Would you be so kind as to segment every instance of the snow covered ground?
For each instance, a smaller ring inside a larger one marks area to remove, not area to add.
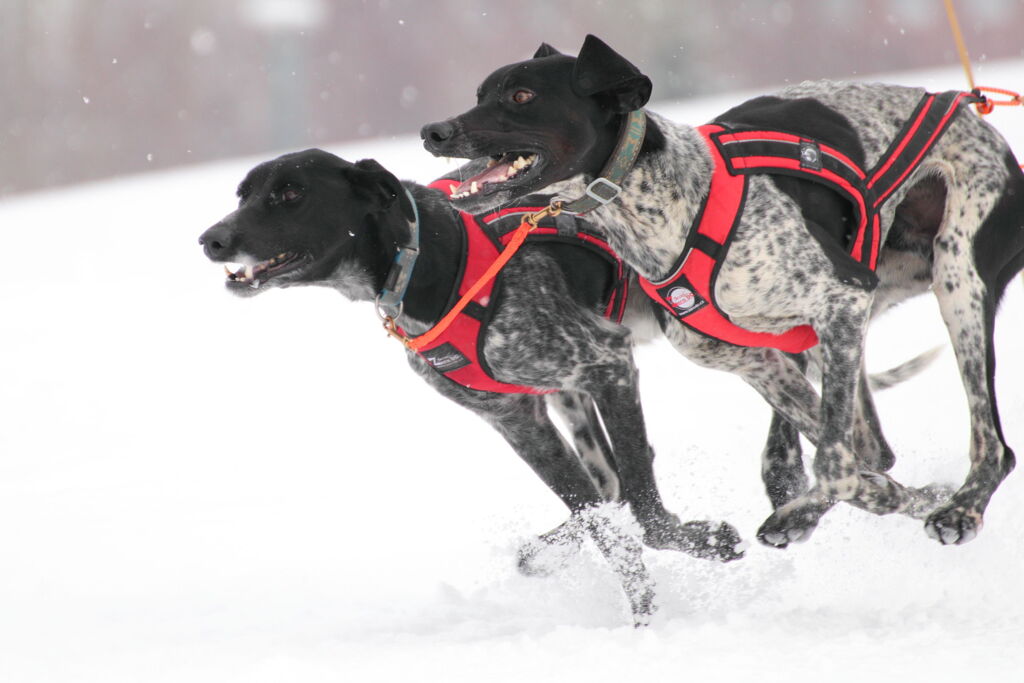
[[[207,263],[195,241],[200,232],[233,208],[233,189],[255,158],[11,199],[0,205],[6,254],[0,285],[0,681],[44,681],[459,681],[866,680],[1018,680],[1024,661],[1024,479],[1014,473],[993,498],[982,535],[964,547],[939,547],[913,519],[874,517],[842,505],[830,513],[809,542],[780,552],[753,544],[744,560],[723,566],[667,552],[646,553],[658,584],[660,609],[649,629],[633,630],[617,584],[596,552],[587,549],[556,577],[520,577],[513,566],[517,544],[565,518],[559,503],[484,423],[437,396],[406,369],[401,348],[384,336],[369,305],[348,303],[329,291],[278,291],[244,302],[224,293],[220,269]],[[661,343],[639,350],[645,403],[663,493],[683,519],[730,519],[749,540],[769,510],[759,479],[759,454],[769,415],[764,403],[738,379],[694,367]],[[909,484],[963,480],[968,439],[965,401],[949,349],[925,374],[878,397],[879,410],[899,459],[894,475]],[[1024,450],[1024,285],[1012,283],[997,325],[1000,406],[1009,443]],[[879,370],[947,339],[933,299],[923,296],[872,328],[868,364]],[[447,167],[407,139],[334,148],[349,159],[373,155],[401,176],[428,181]],[[699,124],[740,96],[654,108]],[[887,78],[937,89],[961,87],[962,74],[951,69]],[[995,85],[1019,86],[1024,62],[982,65],[978,78]],[[1024,152],[1024,112],[999,112],[992,121]],[[699,384],[712,400],[682,401],[675,389]]]

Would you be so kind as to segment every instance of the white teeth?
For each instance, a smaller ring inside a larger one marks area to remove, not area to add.
[[[489,159],[487,163],[486,168],[491,168],[496,165],[497,165],[498,161],[494,159]]]
[[[277,266],[279,267],[290,259],[294,259],[296,255],[290,255],[286,251],[259,263],[241,264],[229,264],[224,266],[225,273],[229,281],[244,284],[248,284],[255,289],[260,286],[260,276]]]
[[[449,192],[453,194],[451,195],[454,196],[454,193],[457,187],[457,185],[453,183],[454,184],[450,184],[449,188]]]
[[[476,181],[472,181],[469,193],[474,194],[478,192],[478,185]]]

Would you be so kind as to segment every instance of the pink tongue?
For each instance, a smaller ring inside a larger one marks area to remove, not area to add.
[[[511,167],[511,163],[499,163],[479,174],[464,181],[453,190],[452,194],[458,194],[470,190],[472,183],[475,182],[480,186],[485,182],[503,182],[506,178],[506,171]]]

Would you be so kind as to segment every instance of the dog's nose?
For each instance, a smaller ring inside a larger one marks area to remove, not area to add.
[[[446,142],[454,135],[456,128],[452,122],[446,120],[425,125],[421,130],[421,137],[424,141],[425,145],[429,150],[431,145],[437,145]]]
[[[223,257],[231,251],[233,239],[233,233],[228,226],[223,223],[218,223],[207,230],[200,236],[199,242],[208,258],[216,260]]]

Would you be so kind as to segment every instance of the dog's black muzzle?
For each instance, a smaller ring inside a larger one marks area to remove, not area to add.
[[[204,232],[199,238],[199,242],[208,258],[213,261],[227,261],[236,249],[237,235],[231,224],[226,221],[221,221]]]
[[[456,138],[460,130],[460,126],[454,118],[439,122],[430,123],[422,127],[420,134],[423,140],[425,149],[436,156],[459,156],[462,151],[456,143]]]

